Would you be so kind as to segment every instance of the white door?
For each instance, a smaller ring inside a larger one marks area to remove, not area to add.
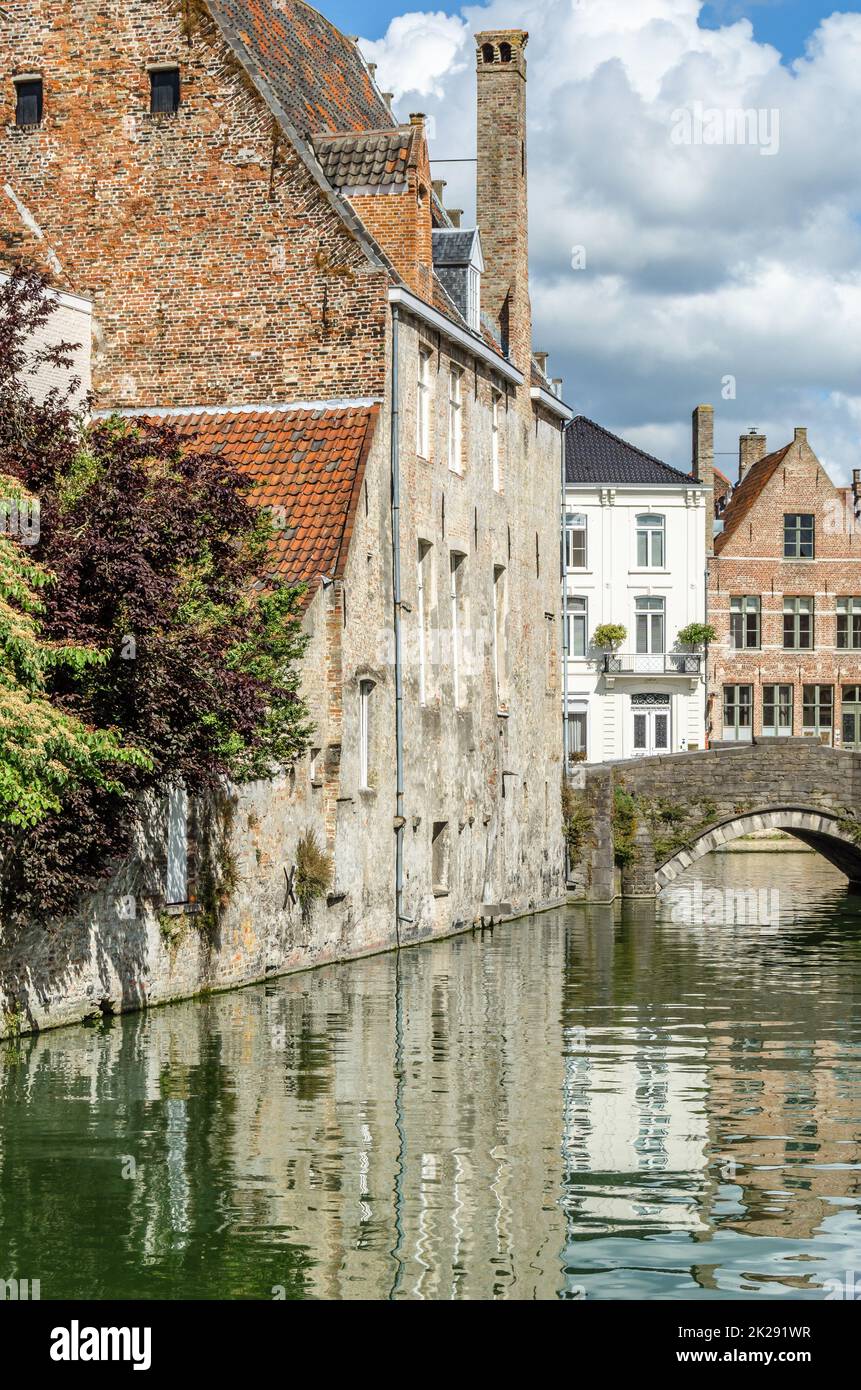
[[[653,708],[633,709],[633,726],[634,730],[633,747],[635,756],[656,754],[669,751],[670,745],[670,712],[667,708]]]

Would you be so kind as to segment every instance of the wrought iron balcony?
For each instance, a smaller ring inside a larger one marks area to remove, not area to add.
[[[698,677],[702,668],[702,657],[701,653],[679,652],[655,653],[616,653],[603,654],[602,669],[605,675],[654,675],[658,676],[677,675],[692,677]]]

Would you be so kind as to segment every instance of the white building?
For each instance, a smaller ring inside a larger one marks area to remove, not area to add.
[[[569,761],[600,761],[703,747],[705,720],[705,689],[702,653],[679,644],[677,634],[692,622],[706,622],[706,489],[693,479],[621,439],[581,415],[566,428],[566,516],[564,537],[566,634],[566,728]],[[599,650],[592,641],[597,627],[607,624],[621,625],[628,635],[617,651]]]

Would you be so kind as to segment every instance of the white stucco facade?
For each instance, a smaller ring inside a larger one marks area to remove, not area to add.
[[[706,621],[705,491],[692,483],[664,485],[568,485],[566,489],[565,568],[567,627],[566,687],[568,760],[596,762],[704,747],[705,693],[702,656],[678,645],[676,634],[690,623]],[[597,626],[610,623],[624,626],[628,636],[614,655],[604,654],[592,641]]]

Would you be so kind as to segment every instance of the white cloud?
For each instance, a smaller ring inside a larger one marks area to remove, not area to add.
[[[775,445],[790,438],[793,424],[808,423],[812,443],[841,480],[861,461],[861,194],[857,139],[861,124],[861,13],[833,14],[812,33],[804,56],[787,67],[773,47],[757,43],[746,19],[711,31],[698,25],[700,0],[497,0],[454,17],[434,11],[395,18],[382,40],[362,46],[377,66],[380,84],[396,92],[399,113],[422,108],[434,119],[431,156],[464,157],[474,153],[474,31],[506,26],[527,28],[532,289],[537,347],[551,351],[551,367],[566,380],[566,397],[574,406],[686,467],[689,410],[702,399],[715,402],[721,450],[751,424],[770,425]],[[671,138],[674,112],[696,103],[704,109],[752,108],[779,112],[779,146],[768,158],[752,145],[676,145]],[[434,174],[449,179],[449,204],[474,209],[474,165],[438,164]],[[721,400],[721,379],[730,372],[738,382],[736,401]],[[571,270],[571,247],[586,247],[586,269]]]

